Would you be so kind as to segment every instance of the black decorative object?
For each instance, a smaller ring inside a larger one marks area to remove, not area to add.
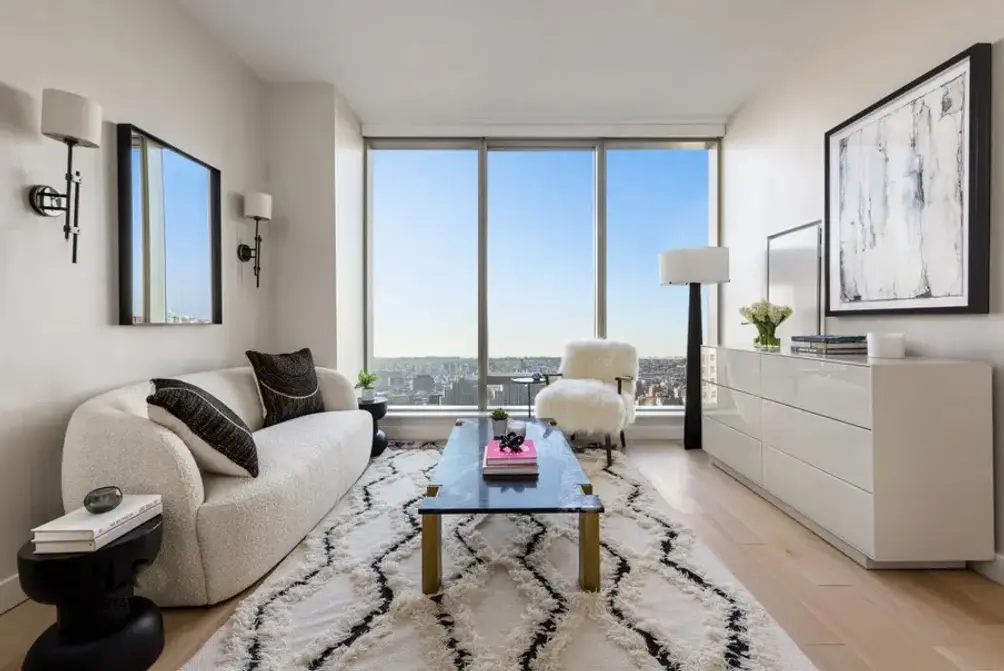
[[[500,451],[504,451],[512,453],[519,453],[523,451],[523,445],[525,441],[525,437],[512,432],[500,437]]]
[[[146,671],[155,663],[164,648],[164,635],[162,615],[156,605],[148,599],[134,596],[135,579],[158,555],[162,540],[162,516],[157,516],[101,549],[93,553],[34,554],[32,542],[24,544],[17,554],[18,574],[22,590],[31,600],[56,606],[58,621],[39,636],[26,655],[22,667],[23,671],[50,671],[61,669],[132,671]]]
[[[388,399],[381,397],[376,397],[371,400],[359,400],[359,408],[367,412],[372,416],[373,422],[373,439],[371,449],[371,458],[376,457],[383,453],[389,443],[386,434],[378,425],[378,421],[386,416],[388,408]]]
[[[121,504],[123,497],[121,489],[115,486],[108,486],[95,489],[87,493],[83,502],[85,509],[89,512],[95,514],[99,514],[111,511]]]
[[[990,292],[992,45],[979,43],[898,90],[825,134],[825,199],[824,228],[826,316],[900,314],[988,313]]]
[[[296,352],[273,355],[248,350],[246,354],[253,369],[263,407],[265,426],[269,427],[284,421],[306,415],[324,411],[324,405],[310,348],[305,348]]]
[[[131,124],[119,124],[117,128],[119,287],[119,325],[169,324],[174,325],[221,324],[223,320],[221,257],[221,172],[212,166]],[[193,295],[192,278],[205,278],[197,285],[205,312],[197,314],[178,314],[183,310],[170,304],[171,296],[180,294]],[[196,173],[204,173],[205,190],[171,188],[172,182],[165,182],[165,161],[189,182]],[[167,237],[180,234],[188,240],[183,254],[172,256],[167,254]],[[205,211],[205,218],[192,216],[168,218],[171,211],[183,210]],[[189,267],[196,259],[207,264],[202,272],[193,272]],[[147,203],[157,201],[148,197],[161,191],[160,208]],[[166,229],[186,226],[191,227],[180,232]],[[183,202],[184,198],[200,198],[197,203]],[[184,291],[178,290],[182,282],[186,283]]]
[[[152,379],[155,392],[147,398],[149,419],[169,429],[179,436],[189,449],[200,468],[205,472],[242,477],[257,477],[259,470],[257,448],[251,431],[247,424],[223,402],[202,388],[184,381],[175,379]]]

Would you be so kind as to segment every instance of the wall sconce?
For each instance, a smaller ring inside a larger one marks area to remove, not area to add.
[[[79,233],[79,214],[81,175],[73,170],[73,151],[75,146],[98,148],[101,140],[102,110],[98,104],[75,94],[55,89],[43,89],[41,130],[43,135],[65,143],[67,147],[66,193],[59,193],[55,188],[45,185],[37,185],[30,188],[28,196],[30,206],[37,215],[53,217],[65,212],[64,237],[68,240],[73,235],[72,262],[77,263],[77,240]]]
[[[246,244],[239,244],[237,248],[237,254],[240,261],[247,262],[254,259],[254,273],[256,280],[256,288],[260,286],[261,264],[260,266],[262,238],[259,233],[259,225],[261,221],[270,221],[272,216],[272,196],[264,193],[247,193],[244,197],[244,218],[255,219],[255,245],[253,249]]]

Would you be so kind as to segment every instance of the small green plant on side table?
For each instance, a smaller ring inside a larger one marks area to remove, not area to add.
[[[374,399],[374,387],[379,378],[374,374],[362,370],[357,373],[357,382],[355,387],[361,390],[360,397],[362,400],[371,401]]]

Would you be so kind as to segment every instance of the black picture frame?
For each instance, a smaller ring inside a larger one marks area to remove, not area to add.
[[[827,132],[824,139],[824,211],[823,228],[825,317],[933,314],[985,314],[989,312],[990,296],[991,180],[992,86],[992,46],[988,43],[979,43],[948,60]],[[966,304],[951,306],[857,309],[833,306],[831,286],[840,278],[833,278],[831,254],[835,253],[830,242],[834,224],[831,220],[831,140],[833,136],[927,83],[944,72],[967,60],[969,64],[968,175],[968,268]]]
[[[210,176],[210,241],[212,318],[210,324],[218,325],[223,323],[221,235],[222,207],[220,170],[183,150],[132,124],[123,123],[116,126],[117,158],[118,219],[118,237],[119,257],[118,274],[119,296],[119,324],[133,326],[133,299],[131,282],[133,261],[132,180],[132,138],[134,134],[143,135],[157,144],[178,154],[206,168]],[[141,324],[156,326],[167,324]]]

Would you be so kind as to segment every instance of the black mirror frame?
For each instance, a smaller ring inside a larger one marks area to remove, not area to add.
[[[212,324],[223,324],[221,237],[222,200],[221,195],[221,172],[216,168],[169,143],[131,124],[117,124],[116,133],[117,148],[118,226],[119,265],[118,270],[119,298],[119,325],[133,325],[133,305],[131,281],[133,260],[132,255],[132,137],[134,133],[140,134],[208,169],[210,174],[210,230],[211,260]]]

